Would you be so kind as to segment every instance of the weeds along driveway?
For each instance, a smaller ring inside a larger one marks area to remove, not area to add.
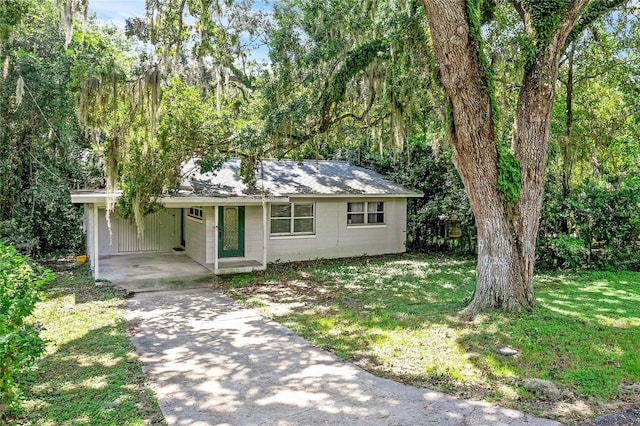
[[[486,403],[461,400],[433,391],[413,387],[376,377],[353,365],[315,347],[286,328],[262,317],[255,310],[244,308],[225,296],[209,289],[137,293],[129,302],[129,318],[132,322],[131,337],[167,422],[171,425],[215,425],[222,424],[245,425],[428,425],[555,425],[551,420],[534,418],[518,411],[500,408]]]

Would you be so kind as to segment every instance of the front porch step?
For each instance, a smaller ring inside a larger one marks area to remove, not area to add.
[[[265,266],[261,263],[255,260],[241,259],[234,259],[226,260],[220,259],[218,263],[218,275],[234,274],[239,273],[247,273],[255,271],[264,270]]]

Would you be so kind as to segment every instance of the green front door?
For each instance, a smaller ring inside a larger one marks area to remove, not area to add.
[[[240,257],[244,256],[244,206],[221,206],[219,209],[219,248],[218,255],[220,258],[227,257]]]

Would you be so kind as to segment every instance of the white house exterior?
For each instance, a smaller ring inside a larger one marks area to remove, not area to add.
[[[265,269],[268,263],[405,252],[407,198],[423,196],[408,190],[370,170],[353,166],[341,161],[321,161],[263,160],[256,168],[256,187],[250,188],[243,184],[239,175],[240,160],[229,160],[218,172],[201,174],[193,161],[184,166],[186,179],[181,190],[161,199],[166,209],[146,217],[143,234],[140,238],[134,224],[117,216],[117,212],[111,213],[111,230],[107,225],[106,208],[107,194],[103,191],[72,191],[72,203],[84,204],[88,254],[94,276],[99,277],[100,256],[145,252],[163,252],[182,249],[187,256],[218,274]]]

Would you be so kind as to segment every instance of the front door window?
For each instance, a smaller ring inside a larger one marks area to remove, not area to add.
[[[224,251],[234,251],[239,249],[238,227],[238,207],[224,207],[224,221],[222,242]]]
[[[224,206],[219,208],[219,257],[235,257],[244,255],[244,207],[240,206]]]

